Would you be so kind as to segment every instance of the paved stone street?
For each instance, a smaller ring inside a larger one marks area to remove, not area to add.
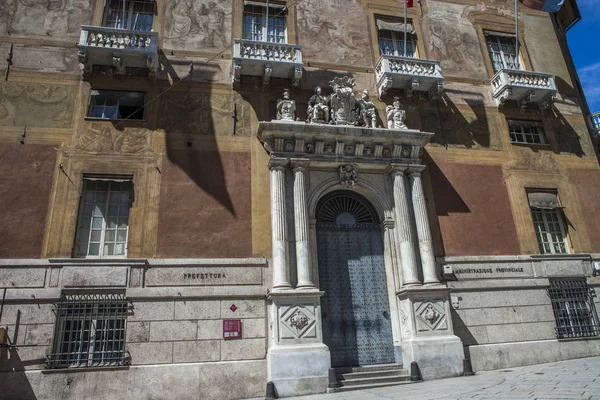
[[[444,379],[412,384],[399,385],[351,392],[309,396],[296,397],[292,399],[313,400],[362,400],[385,399],[421,400],[434,399],[495,399],[511,400],[524,399],[587,399],[600,400],[600,357],[589,358],[493,371],[479,372],[474,376]]]

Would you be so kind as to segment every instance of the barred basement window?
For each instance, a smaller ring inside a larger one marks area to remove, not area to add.
[[[406,54],[404,51],[404,34],[405,28],[403,22],[399,20],[385,17],[376,17],[376,23],[378,30],[378,39],[380,55],[407,57],[416,57],[416,36],[414,28],[411,22],[407,22],[406,27]]]
[[[600,327],[597,313],[593,300],[592,291],[584,280],[551,280],[548,292],[551,300],[556,322],[556,334],[557,338],[573,338],[592,337],[600,335]]]
[[[53,352],[47,356],[47,368],[86,367],[126,365],[127,361],[125,349],[125,329],[127,313],[134,308],[123,294],[62,294],[60,302],[55,305],[56,323],[54,333]]]
[[[127,253],[127,246],[129,227],[129,214],[132,202],[133,192],[133,186],[130,178],[110,178],[86,176],[83,183],[83,189],[79,212],[79,218],[73,255],[81,257],[125,257]]]
[[[530,190],[527,193],[533,221],[536,234],[540,248],[541,254],[564,254],[569,253],[569,248],[567,242],[566,230],[564,222],[564,215],[561,207],[559,203],[556,191],[548,190]]]
[[[542,123],[534,121],[524,121],[508,120],[510,138],[512,143],[537,144],[548,144],[545,137]]]

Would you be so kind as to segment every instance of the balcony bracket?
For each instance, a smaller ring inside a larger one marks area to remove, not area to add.
[[[273,69],[271,64],[270,63],[266,63],[264,66],[263,85],[266,88],[270,86],[270,80],[272,75]]]
[[[542,98],[538,103],[539,107],[542,112],[545,112],[551,108],[553,104],[556,100],[556,95],[550,94]]]
[[[429,98],[430,102],[434,102],[440,99],[443,91],[443,83],[439,82],[438,83],[431,86],[429,90]]]
[[[385,77],[382,81],[379,87],[379,96],[380,98],[386,94],[388,90],[392,87],[393,83],[393,79],[389,77]]]
[[[122,59],[120,55],[113,55],[112,60],[113,65],[116,69],[116,73],[120,75],[126,74],[125,73],[125,69],[123,65]]]
[[[517,104],[520,109],[526,108],[527,104],[533,102],[535,98],[535,94],[533,90],[529,90],[531,91],[526,92],[523,96],[518,99],[517,100]]]
[[[241,80],[241,72],[242,68],[241,61],[237,60],[234,60],[233,65],[232,82],[234,86],[240,85],[239,84]]]
[[[295,88],[296,87],[300,86],[300,82],[302,77],[302,68],[301,66],[297,66],[295,67],[294,76],[292,80],[292,84]]]
[[[420,81],[416,78],[412,77],[409,81],[405,89],[406,95],[406,97],[410,99],[413,97],[414,91],[420,90],[419,89],[420,85]]]

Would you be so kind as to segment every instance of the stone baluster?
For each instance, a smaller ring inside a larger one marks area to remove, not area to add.
[[[421,180],[421,169],[414,171],[414,170],[409,173],[412,191],[412,198],[415,215],[417,234],[419,242],[419,247],[423,272],[424,284],[432,284],[439,283],[436,270],[436,266],[432,243],[431,234],[426,203]]]
[[[314,288],[314,282],[311,276],[311,270],[309,244],[309,225],[307,204],[306,197],[306,177],[308,162],[310,161],[302,159],[303,160],[292,160],[292,164],[294,175],[294,218],[295,228],[296,250],[297,269],[298,279],[297,288]]]
[[[286,216],[285,175],[287,159],[281,159],[271,158],[269,163],[270,173],[271,195],[271,211],[272,233],[273,283],[273,289],[287,289],[291,288],[290,280],[289,257],[288,238]]]
[[[393,192],[395,207],[396,230],[399,244],[402,269],[403,283],[404,286],[421,284],[418,277],[418,270],[415,252],[415,235],[412,228],[408,198],[408,186],[404,177],[404,171],[397,169],[392,172],[393,182]]]

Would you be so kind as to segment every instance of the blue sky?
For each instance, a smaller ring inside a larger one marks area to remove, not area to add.
[[[600,38],[600,0],[576,0],[583,18],[573,27],[567,32],[567,39],[585,94],[591,113],[600,111],[600,46],[597,39]]]

